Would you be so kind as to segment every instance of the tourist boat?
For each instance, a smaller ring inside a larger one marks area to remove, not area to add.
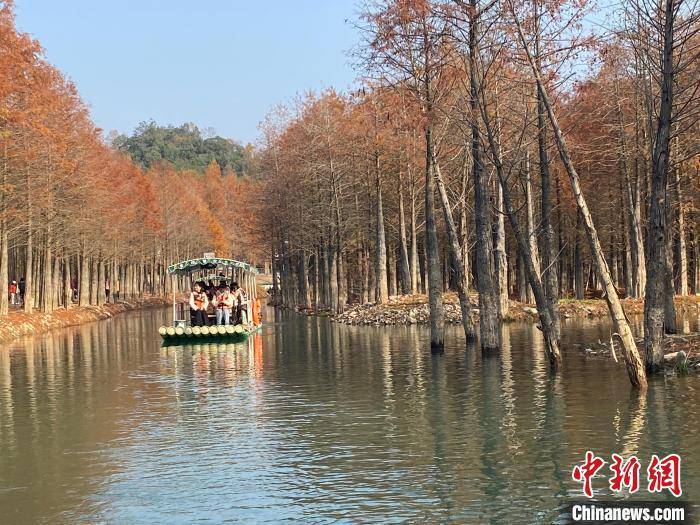
[[[232,342],[245,340],[251,333],[261,328],[260,303],[257,297],[256,282],[257,268],[250,264],[235,260],[215,257],[214,254],[206,254],[201,258],[186,260],[168,266],[167,271],[170,276],[173,293],[172,322],[171,326],[161,326],[158,331],[165,343],[181,344],[211,342]],[[243,305],[241,323],[233,325],[217,326],[212,321],[213,316],[208,313],[209,326],[192,326],[188,301],[185,297],[178,301],[178,290],[190,290],[193,282],[201,280],[214,283],[227,282],[237,282],[247,294],[247,299]]]

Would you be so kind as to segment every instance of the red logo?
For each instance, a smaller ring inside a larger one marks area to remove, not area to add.
[[[648,478],[648,490],[650,493],[655,492],[660,492],[665,489],[668,489],[670,493],[677,497],[681,496],[682,492],[680,478],[681,459],[679,455],[675,454],[670,454],[660,460],[657,455],[653,455],[647,470]]]
[[[661,459],[655,453],[651,458],[647,470],[647,489],[649,493],[661,492],[667,490],[676,497],[680,497],[682,493],[680,474],[681,466],[681,457],[677,454],[670,454]],[[609,487],[612,492],[620,492],[626,488],[630,494],[637,492],[640,487],[640,476],[641,464],[636,456],[632,456],[627,459],[613,452],[611,456],[612,461],[609,467],[612,474],[608,479]],[[582,484],[582,493],[591,499],[594,495],[592,480],[605,464],[605,460],[597,456],[591,451],[586,451],[584,463],[574,466],[571,479]]]

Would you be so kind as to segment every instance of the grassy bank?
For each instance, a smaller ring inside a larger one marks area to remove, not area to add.
[[[124,312],[146,308],[161,307],[170,304],[167,298],[156,297],[142,297],[99,306],[75,307],[68,309],[58,309],[48,315],[38,311],[28,314],[21,311],[13,311],[7,315],[0,317],[0,343],[7,342],[23,336],[34,335],[54,329],[73,326],[88,322],[106,319]]]

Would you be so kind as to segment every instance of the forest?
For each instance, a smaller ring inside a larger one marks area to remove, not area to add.
[[[216,161],[224,174],[252,175],[255,170],[254,152],[252,146],[244,147],[234,141],[217,136],[204,138],[195,124],[189,123],[178,126],[160,126],[151,121],[139,124],[131,136],[118,135],[113,138],[112,144],[114,148],[127,154],[134,162],[147,169],[158,163],[167,162],[179,171],[188,170],[203,173],[212,161]]]
[[[135,136],[125,140],[132,157],[108,146],[78,94],[75,86],[43,58],[40,44],[15,28],[13,2],[3,1],[0,6],[0,288],[7,291],[9,281],[23,281],[25,288],[23,310],[48,313],[59,307],[72,307],[75,294],[79,306],[104,304],[106,297],[106,282],[123,297],[168,292],[171,285],[164,273],[168,263],[212,250],[244,259],[256,255],[256,230],[251,203],[256,186],[250,177],[221,175],[242,169],[246,155],[241,147],[220,138],[202,139],[198,130],[187,128],[160,128],[151,123],[139,128]],[[194,157],[155,155],[147,148],[142,156],[137,155],[145,134],[157,135],[165,134],[164,143],[176,136],[188,136],[198,149]],[[8,313],[8,295],[0,293],[0,316]]]
[[[700,171],[697,94],[700,78],[698,9],[686,0],[626,0],[613,11],[598,11],[587,1],[382,0],[364,7],[357,26],[363,40],[353,56],[364,84],[354,91],[310,93],[272,112],[261,126],[264,141],[259,164],[264,185],[260,216],[272,256],[276,300],[283,306],[342,312],[350,302],[387,302],[392,294],[428,294],[432,350],[440,353],[444,344],[443,291],[458,294],[466,340],[477,340],[485,353],[499,352],[498,326],[508,317],[509,299],[536,304],[547,357],[554,371],[561,365],[559,301],[604,297],[632,386],[645,389],[648,375],[661,371],[663,335],[675,332],[674,294],[700,293]],[[644,341],[638,345],[620,298],[644,298]],[[478,330],[469,299],[471,292],[478,292]],[[591,29],[590,19],[604,20],[608,27]]]

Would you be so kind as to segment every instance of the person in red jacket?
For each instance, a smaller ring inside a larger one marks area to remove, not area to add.
[[[12,280],[8,287],[9,297],[10,303],[11,305],[15,305],[17,304],[17,300],[18,286],[16,281]]]

